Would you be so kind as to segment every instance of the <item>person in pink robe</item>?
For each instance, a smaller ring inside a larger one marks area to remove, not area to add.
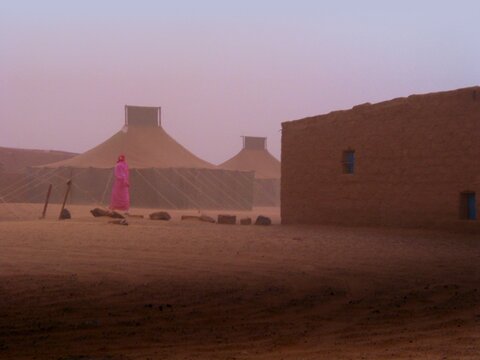
[[[110,209],[113,210],[117,210],[128,211],[130,207],[129,182],[129,170],[124,155],[119,155],[117,163],[114,169],[115,180],[112,191]]]

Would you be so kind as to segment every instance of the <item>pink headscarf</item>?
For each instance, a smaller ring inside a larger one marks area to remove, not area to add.
[[[118,158],[117,162],[124,162],[125,160],[125,155],[122,154],[118,156]]]

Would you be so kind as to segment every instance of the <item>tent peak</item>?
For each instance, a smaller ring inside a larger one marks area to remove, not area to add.
[[[136,127],[161,127],[161,107],[133,106],[135,105],[125,105],[125,126]]]
[[[243,140],[243,149],[250,150],[265,150],[266,148],[266,142],[267,138],[265,137],[244,136],[242,136]]]

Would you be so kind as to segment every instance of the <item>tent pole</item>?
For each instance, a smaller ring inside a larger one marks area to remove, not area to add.
[[[62,214],[65,207],[66,202],[71,188],[72,182],[71,178],[70,180],[67,181],[67,190],[66,190],[62,206],[59,216],[59,220],[63,219],[62,218]]]
[[[41,218],[39,219],[45,219],[47,209],[49,202],[50,197],[52,188],[52,184],[49,184],[46,197],[44,206]]]

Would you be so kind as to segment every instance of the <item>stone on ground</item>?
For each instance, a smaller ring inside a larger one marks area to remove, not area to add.
[[[272,223],[270,218],[265,216],[259,215],[256,220],[255,225],[271,225]]]
[[[168,221],[171,219],[171,215],[168,212],[164,211],[158,211],[160,212],[155,212],[150,214],[149,217],[152,220],[161,220]]]
[[[234,215],[224,215],[220,214],[222,215],[218,215],[218,221],[217,219],[218,224],[236,224],[236,216]]]
[[[240,224],[243,225],[251,225],[252,223],[252,219],[249,217],[244,218],[240,219]]]

